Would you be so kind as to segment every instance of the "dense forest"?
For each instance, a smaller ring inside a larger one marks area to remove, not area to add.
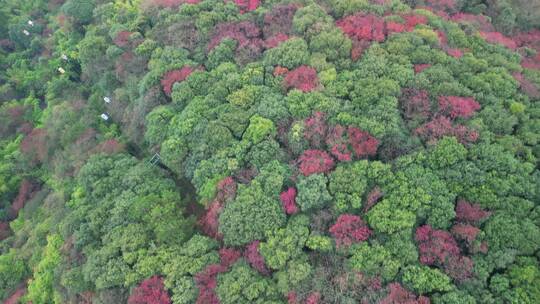
[[[0,0],[0,300],[7,304],[121,304],[313,304],[336,303],[469,304],[540,303],[540,0]]]

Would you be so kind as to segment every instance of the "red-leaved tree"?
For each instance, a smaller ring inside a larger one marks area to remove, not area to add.
[[[376,138],[372,136],[367,132],[354,127],[348,127],[348,133],[349,143],[354,153],[357,158],[362,158],[375,155],[379,144],[379,142]]]
[[[452,119],[459,118],[469,118],[474,115],[476,111],[480,109],[480,104],[474,100],[474,98],[467,97],[449,96],[440,96],[438,100],[439,100],[439,113],[447,116]]]
[[[273,6],[271,11],[265,14],[264,19],[263,34],[266,39],[281,34],[287,35],[291,34],[292,25],[292,21],[296,11],[298,8],[297,4],[290,3],[288,4],[281,4]]]
[[[145,280],[137,287],[133,291],[130,296],[128,300],[128,304],[170,304],[171,302],[170,298],[165,288],[163,283],[163,279],[157,276],[154,276],[150,278]]]
[[[472,224],[476,224],[490,216],[491,212],[483,210],[480,205],[471,203],[463,200],[459,200],[456,205],[456,218],[458,221]]]
[[[338,218],[335,224],[330,227],[329,231],[335,239],[337,246],[348,246],[354,243],[358,243],[367,240],[370,236],[372,232],[367,225],[359,216],[347,214],[341,214]]]
[[[235,4],[240,8],[240,12],[243,13],[255,10],[260,4],[260,0],[234,0]]]
[[[317,173],[327,173],[332,170],[334,166],[334,162],[331,156],[327,152],[319,150],[307,150],[299,157],[299,169],[304,176],[306,176]]]
[[[418,297],[411,292],[404,288],[398,283],[390,283],[388,286],[389,291],[387,296],[380,300],[379,304],[429,304],[430,302],[429,298],[422,296]]]
[[[198,273],[194,276],[194,279],[199,292],[196,304],[219,304],[220,302],[215,291],[216,286],[217,288],[217,276],[221,273],[227,272],[227,267],[219,264],[213,264],[208,266],[202,271]]]
[[[260,273],[266,275],[270,274],[270,271],[266,265],[266,264],[263,257],[262,256],[259,252],[258,248],[260,241],[256,240],[245,246],[244,256],[247,261],[251,266],[252,267]]]
[[[195,69],[189,66],[185,66],[180,69],[173,70],[168,72],[162,77],[161,84],[163,88],[163,91],[169,96],[171,95],[172,91],[173,84],[177,82],[180,82],[186,79]]]
[[[295,188],[294,187],[290,187],[285,191],[280,194],[280,198],[282,206],[286,214],[290,214],[288,215],[294,214],[298,212],[298,207],[296,204],[296,196],[297,192]]]
[[[420,73],[426,69],[432,66],[431,64],[416,64],[415,66],[414,64],[414,69],[416,74]]]
[[[503,35],[502,33],[498,32],[480,32],[480,36],[486,40],[487,42],[495,44],[500,44],[508,48],[513,50],[517,49],[517,45],[515,41]]]
[[[242,252],[233,248],[221,248],[220,250],[219,248],[220,264],[225,267],[228,268],[233,264],[242,256]]]
[[[319,82],[316,70],[314,68],[307,66],[303,65],[289,72],[288,72],[284,79],[284,86],[287,90],[293,88],[295,88],[304,92],[309,92],[314,90],[319,86]]]
[[[258,53],[262,52],[263,46],[263,41],[261,38],[261,31],[257,25],[250,21],[243,21],[241,22],[237,22],[221,23],[216,26],[208,45],[208,50],[210,51],[216,47],[223,39],[227,38],[232,39],[237,41],[237,50],[244,49],[248,49]]]
[[[385,24],[383,19],[375,15],[371,14],[357,13],[357,14],[348,16],[336,22],[336,25],[342,29],[342,31],[350,37],[359,40],[376,41],[381,42],[385,40]]]
[[[328,127],[325,118],[325,114],[321,112],[316,112],[310,117],[304,120],[304,137],[308,142],[311,148],[316,149],[323,149],[323,144],[327,135]]]
[[[460,251],[456,241],[449,232],[442,230],[435,230],[429,225],[425,225],[417,228],[415,238],[418,245],[421,263],[427,265],[436,265],[440,266],[445,264],[447,259],[451,256],[459,256]]]
[[[327,136],[326,143],[328,147],[331,154],[339,161],[343,161],[347,162],[352,160],[352,153],[349,148],[349,143],[346,137],[346,128],[339,125],[335,125],[337,126],[332,127]]]

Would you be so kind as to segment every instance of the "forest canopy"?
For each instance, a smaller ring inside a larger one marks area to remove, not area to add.
[[[0,6],[0,267],[0,299],[3,303],[64,304],[279,304],[374,303],[389,304],[461,304],[540,303],[540,1],[502,0],[83,0],[4,0]]]

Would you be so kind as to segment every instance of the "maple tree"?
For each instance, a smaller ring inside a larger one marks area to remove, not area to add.
[[[319,86],[319,82],[316,70],[314,68],[307,66],[303,65],[288,72],[284,79],[284,87],[287,89],[295,88],[303,92],[309,92],[314,90]]]
[[[330,227],[329,231],[335,239],[337,246],[348,246],[354,243],[358,243],[367,240],[371,236],[372,232],[363,220],[359,216],[347,214],[341,214],[338,218],[335,224]]]
[[[295,200],[296,196],[296,189],[293,187],[289,187],[286,191],[281,193],[280,195],[280,199],[285,213],[290,215],[299,212],[298,207]]]
[[[164,286],[162,277],[154,276],[150,278],[145,280],[137,287],[133,291],[128,300],[128,304],[168,304],[172,303],[170,298]]]
[[[461,97],[455,96],[440,96],[438,102],[439,100],[439,113],[446,115],[453,119],[458,118],[470,118],[476,111],[480,109],[480,104],[472,98]]]
[[[162,77],[161,82],[162,87],[164,92],[169,96],[171,95],[174,83],[184,81],[195,69],[191,67],[187,66],[185,66],[180,69],[173,70],[168,72]]]
[[[270,271],[267,267],[264,259],[260,253],[258,248],[260,243],[260,241],[256,240],[247,245],[244,252],[244,256],[247,261],[251,266],[252,267],[262,274],[268,274],[271,272]]]
[[[330,171],[334,166],[334,162],[331,156],[327,152],[319,150],[305,150],[298,160],[299,164],[299,169],[302,174],[306,176],[317,173],[326,173]]]

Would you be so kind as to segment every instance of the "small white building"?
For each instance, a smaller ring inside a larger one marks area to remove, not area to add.
[[[68,58],[66,54],[62,54],[61,57],[63,60],[67,61],[68,59]]]
[[[29,24],[27,25],[34,26],[34,22],[31,20],[29,20],[28,23]]]
[[[30,34],[30,32],[25,29],[26,30],[23,30],[24,35],[29,36]]]
[[[104,97],[103,100],[107,103],[111,103],[111,99],[108,97]]]
[[[65,72],[65,70],[61,67],[59,67],[58,70],[61,74],[64,74]]]
[[[108,121],[109,117],[107,114],[103,113],[102,112],[101,117],[102,119],[106,121]]]

